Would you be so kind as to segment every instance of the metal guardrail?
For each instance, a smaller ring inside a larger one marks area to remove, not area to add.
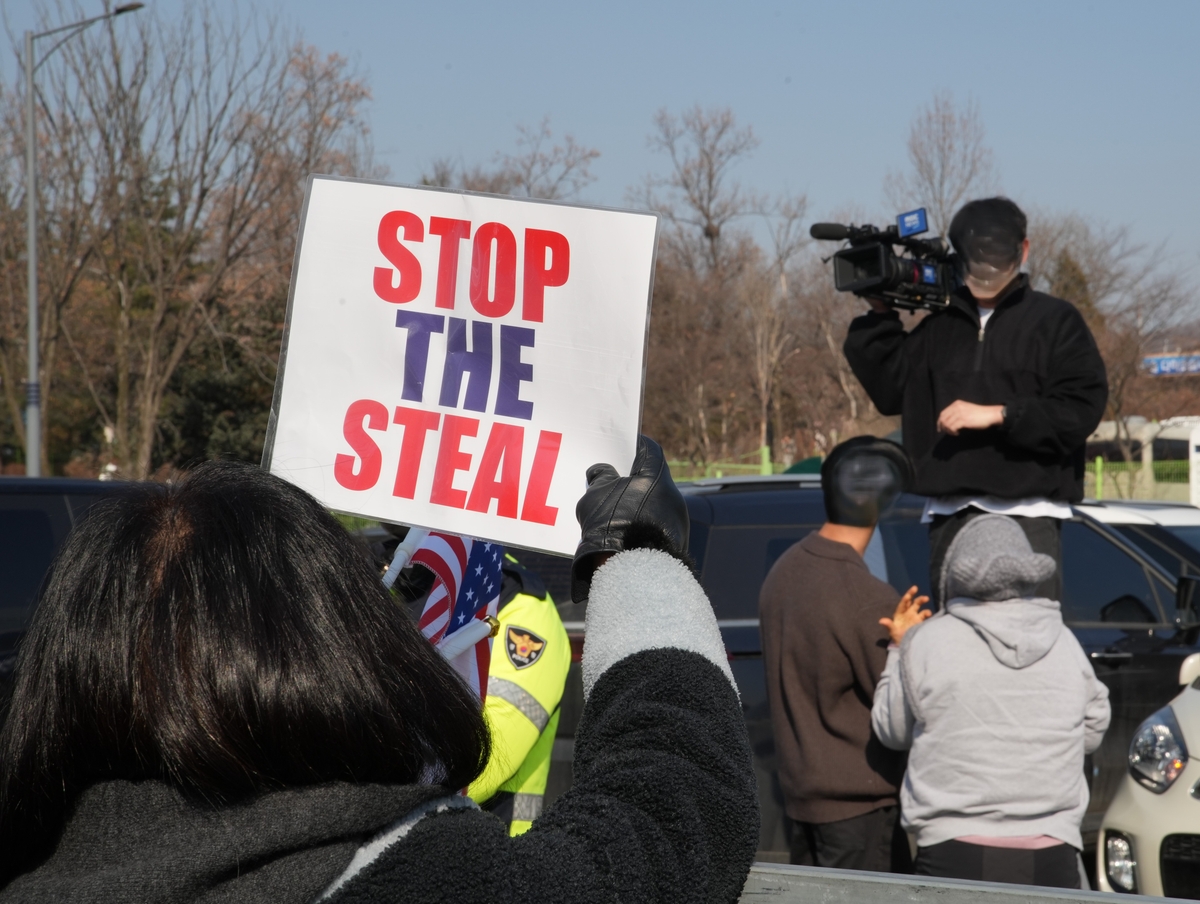
[[[1064,902],[1104,902],[1112,904],[1117,897],[1111,893],[910,876],[764,863],[755,863],[740,897],[741,904],[900,904],[904,902],[924,904],[1016,904],[1023,901],[1032,904],[1060,904]],[[1178,900],[1149,896],[1136,896],[1137,904]]]

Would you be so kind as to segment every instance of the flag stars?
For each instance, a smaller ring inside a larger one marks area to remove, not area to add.
[[[436,643],[454,635],[483,614],[487,604],[495,604],[501,587],[504,547],[498,544],[463,538],[466,543],[466,557],[453,561],[446,559],[443,563],[452,579],[450,583],[443,582],[440,578],[422,616],[431,639]],[[440,596],[435,592],[439,586],[441,590]]]

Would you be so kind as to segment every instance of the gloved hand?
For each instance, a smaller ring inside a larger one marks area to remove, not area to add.
[[[639,436],[638,447],[629,477],[621,477],[610,464],[594,464],[587,472],[588,489],[577,504],[576,515],[583,532],[572,566],[572,600],[580,603],[587,599],[593,574],[607,555],[635,548],[653,548],[663,550],[688,563],[689,516],[684,500],[672,479],[660,445],[645,436]]]

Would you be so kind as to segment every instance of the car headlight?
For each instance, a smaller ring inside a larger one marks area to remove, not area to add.
[[[1109,882],[1114,890],[1131,893],[1137,893],[1136,877],[1136,865],[1130,841],[1125,835],[1110,830],[1105,832],[1105,871]]]
[[[1171,707],[1167,706],[1147,718],[1136,731],[1130,746],[1128,758],[1130,772],[1134,779],[1155,793],[1163,793],[1170,787],[1186,767],[1188,755],[1184,738]]]

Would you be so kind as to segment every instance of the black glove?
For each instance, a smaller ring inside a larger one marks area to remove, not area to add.
[[[687,553],[689,533],[689,517],[685,501],[673,482],[660,445],[645,436],[639,436],[638,447],[629,477],[621,477],[610,464],[594,464],[587,472],[588,489],[577,504],[576,515],[583,533],[572,564],[572,599],[577,603],[587,600],[593,575],[605,555],[637,548],[651,548],[663,550],[690,565]]]

